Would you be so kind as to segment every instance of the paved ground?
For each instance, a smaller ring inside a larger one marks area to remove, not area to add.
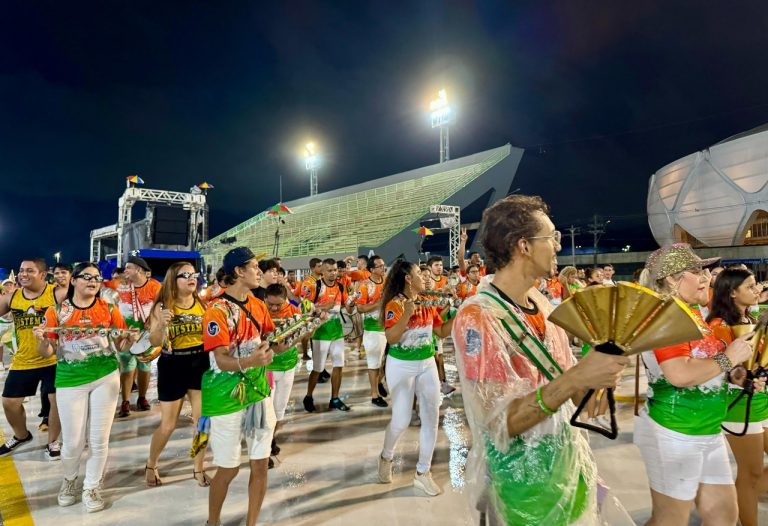
[[[280,525],[344,525],[355,524],[386,525],[438,524],[475,525],[477,517],[469,510],[464,489],[464,462],[470,436],[464,417],[460,392],[443,402],[443,415],[433,469],[435,478],[445,489],[444,494],[432,499],[418,494],[411,486],[418,441],[418,428],[409,428],[398,447],[393,485],[383,485],[376,483],[376,456],[380,452],[390,411],[370,406],[364,361],[351,356],[342,388],[352,409],[348,414],[324,412],[309,415],[300,408],[307,378],[306,364],[297,377],[281,441],[282,451],[277,468],[270,472],[270,485],[260,523]],[[48,463],[43,457],[44,437],[38,432],[34,442],[13,456],[13,465],[18,471],[31,512],[31,521],[15,515],[18,506],[2,509],[4,526],[49,525],[201,525],[205,523],[208,489],[198,487],[191,478],[192,465],[187,458],[192,432],[188,406],[183,410],[184,418],[161,458],[160,471],[166,483],[160,488],[147,488],[143,482],[143,468],[148,450],[149,437],[159,422],[159,408],[154,404],[151,413],[134,413],[130,418],[116,421],[112,430],[110,455],[104,485],[108,508],[100,513],[87,515],[79,503],[67,509],[56,506],[56,495],[62,475],[59,463]],[[620,403],[618,414],[622,433],[615,442],[596,435],[591,438],[601,475],[639,525],[649,517],[650,500],[645,473],[637,448],[632,444],[632,404]],[[246,510],[246,473],[241,473],[231,487],[223,518],[226,525],[241,524]],[[38,423],[39,400],[32,399],[26,406],[31,428]],[[625,383],[619,391],[620,398],[633,390],[632,370],[628,369]],[[315,399],[319,402],[329,397],[329,384],[320,385]],[[761,520],[768,525],[768,504],[763,502]],[[0,481],[0,497],[10,489],[6,480]],[[456,370],[449,362],[449,376],[456,381]],[[7,431],[8,425],[0,415],[0,426]]]

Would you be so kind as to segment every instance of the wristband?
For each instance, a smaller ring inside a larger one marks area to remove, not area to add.
[[[556,414],[556,411],[554,411],[547,406],[543,400],[542,393],[542,387],[539,387],[536,391],[536,399],[539,407],[546,415],[550,416]]]
[[[713,357],[713,359],[717,364],[723,372],[727,372],[731,370],[734,366],[732,362],[724,352],[717,352]]]

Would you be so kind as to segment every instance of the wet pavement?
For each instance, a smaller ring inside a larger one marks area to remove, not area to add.
[[[396,451],[393,484],[385,485],[377,483],[377,462],[390,412],[371,405],[365,361],[349,353],[341,391],[346,403],[353,409],[347,413],[327,411],[331,383],[319,384],[314,396],[319,413],[305,414],[301,404],[306,388],[309,366],[305,362],[297,374],[283,429],[278,433],[278,442],[282,449],[275,468],[269,472],[269,488],[258,524],[291,525],[460,525],[477,524],[477,514],[470,510],[465,490],[464,465],[471,436],[464,415],[460,391],[444,400],[433,466],[433,478],[444,488],[444,494],[429,498],[411,486],[418,452],[418,428],[410,427],[403,436]],[[34,429],[35,440],[12,456],[25,490],[34,524],[62,526],[79,525],[203,525],[207,516],[208,489],[199,487],[192,478],[192,464],[188,454],[193,432],[189,404],[185,404],[177,429],[161,457],[159,469],[164,485],[156,488],[145,487],[143,476],[150,436],[160,421],[158,404],[154,401],[150,412],[133,412],[127,419],[116,419],[111,434],[109,459],[103,487],[107,508],[100,513],[86,514],[80,503],[64,508],[57,506],[56,497],[61,480],[61,464],[44,460],[45,434],[37,432],[39,397],[25,404],[30,429]],[[650,499],[645,472],[637,449],[632,443],[632,405],[620,402],[618,411],[621,433],[615,442],[596,435],[591,438],[601,476],[639,525],[650,516]],[[223,525],[243,525],[247,507],[247,462],[232,484],[222,515]],[[447,373],[452,384],[459,385],[449,345],[447,349]],[[761,503],[761,520],[768,524],[768,503]],[[0,415],[2,430],[9,431],[5,418]],[[154,375],[149,398],[154,397]],[[210,476],[216,470],[206,464]],[[629,369],[625,383],[631,381]]]

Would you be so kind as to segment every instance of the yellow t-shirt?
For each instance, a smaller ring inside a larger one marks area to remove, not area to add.
[[[205,309],[200,302],[195,301],[194,305],[188,309],[181,308],[177,305],[174,305],[174,314],[168,326],[168,337],[172,350],[183,350],[198,347],[202,348],[203,343],[202,336],[202,319]]]
[[[55,305],[54,285],[48,284],[40,296],[33,299],[28,299],[24,296],[23,289],[16,289],[11,299],[10,306],[16,333],[17,351],[13,358],[10,368],[12,370],[26,370],[40,368],[56,364],[56,358],[55,354],[47,358],[42,358],[38,353],[38,341],[32,332],[33,328],[44,323],[45,313],[48,308]]]

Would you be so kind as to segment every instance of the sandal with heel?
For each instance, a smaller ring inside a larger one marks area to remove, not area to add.
[[[159,475],[157,466],[151,468],[147,465],[145,465],[145,483],[150,487],[156,487],[162,485],[162,481]],[[154,478],[154,483],[146,479],[146,471],[152,471]]]

